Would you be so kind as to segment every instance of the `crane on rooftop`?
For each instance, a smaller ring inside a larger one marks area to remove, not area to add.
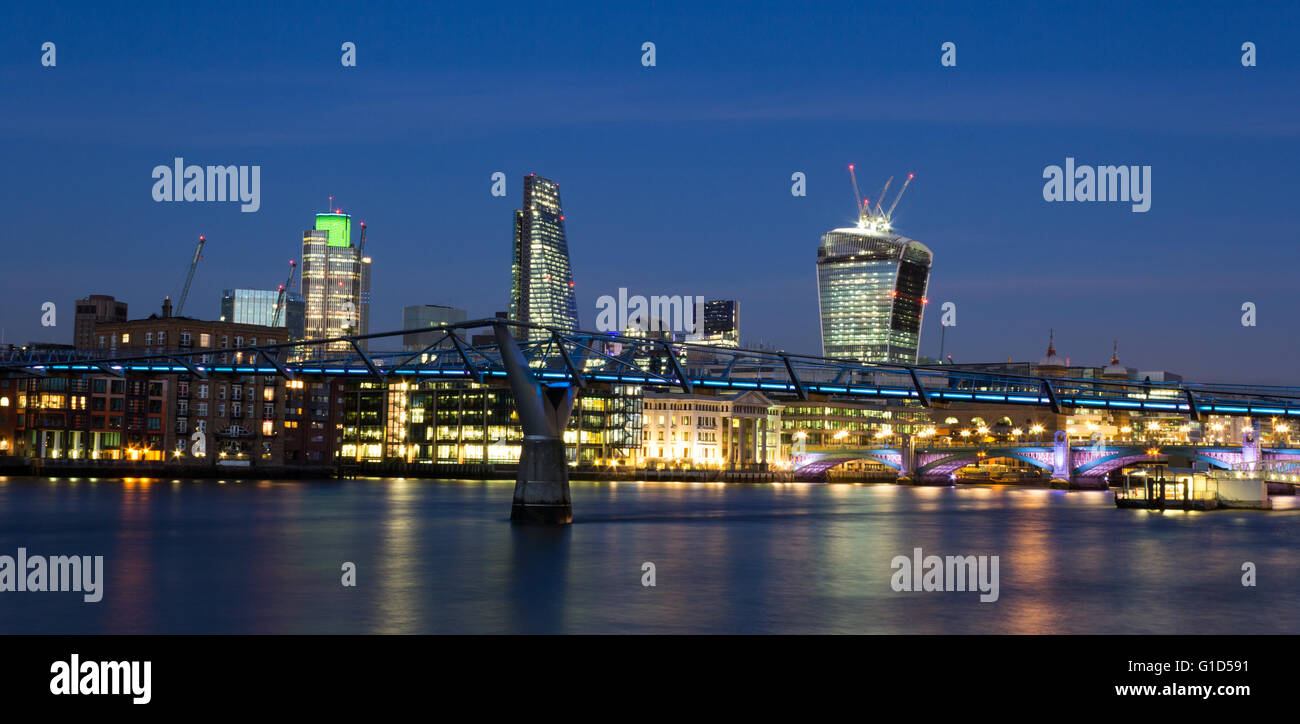
[[[289,262],[289,270],[288,275],[285,281],[279,288],[279,292],[273,313],[272,322],[272,326],[281,326],[281,312],[284,310],[287,290],[293,283],[293,278],[296,268],[296,261],[292,259]]]
[[[202,258],[201,254],[205,244],[205,237],[200,235],[195,251],[193,259],[189,267],[182,293],[179,298],[175,313],[175,316],[181,316],[185,305],[197,265]]]

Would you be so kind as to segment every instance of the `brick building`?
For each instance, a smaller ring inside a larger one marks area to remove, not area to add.
[[[173,456],[214,455],[231,462],[240,461],[277,463],[284,460],[285,380],[273,375],[238,375],[210,371],[204,378],[190,375],[165,375],[156,380],[161,389],[161,400],[165,419],[160,435],[161,448],[170,460]],[[222,351],[230,349],[288,341],[282,328],[172,316],[170,299],[163,302],[161,315],[132,321],[96,323],[93,334],[95,351],[118,356],[164,353],[168,351],[191,352],[212,351],[193,360],[200,364],[253,362],[257,359],[255,353]]]

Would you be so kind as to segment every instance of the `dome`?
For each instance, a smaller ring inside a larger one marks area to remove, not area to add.
[[[1115,341],[1111,360],[1109,365],[1104,368],[1101,375],[1105,378],[1127,379],[1129,375],[1128,369],[1120,363],[1117,352],[1117,341]]]
[[[1054,346],[1054,329],[1049,332],[1049,345],[1046,355],[1040,359],[1037,366],[1041,369],[1043,367],[1064,369],[1066,365],[1064,360],[1058,356]]]

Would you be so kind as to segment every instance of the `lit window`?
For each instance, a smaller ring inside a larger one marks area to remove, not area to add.
[[[121,333],[121,343],[125,345],[130,343],[130,333]]]

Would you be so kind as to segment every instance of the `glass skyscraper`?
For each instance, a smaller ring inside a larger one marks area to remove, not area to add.
[[[824,234],[818,251],[817,272],[823,356],[861,361],[916,364],[932,254],[923,244],[894,233],[885,220],[863,217],[856,228],[838,228]]]
[[[305,309],[305,338],[319,339],[363,334],[368,329],[369,293],[369,258],[362,258],[360,248],[351,241],[351,215],[333,212],[316,214],[315,228],[304,232],[301,278]],[[335,350],[351,350],[347,341],[330,346]]]
[[[532,174],[524,178],[524,195],[522,209],[515,211],[511,294],[509,315],[512,320],[574,330],[579,326],[576,299],[564,227],[564,220],[557,183]],[[546,335],[540,331],[531,331],[526,335],[516,334],[521,337],[534,338]]]
[[[301,294],[285,291],[284,306],[277,316],[275,308],[280,294],[279,290],[235,289],[228,289],[223,291],[221,302],[221,321],[273,327],[286,327],[290,338],[295,340],[303,338],[305,304]]]
[[[700,328],[687,339],[691,342],[723,347],[736,348],[740,344],[739,327],[739,302],[734,300],[711,300],[704,302],[702,323],[697,320]]]

